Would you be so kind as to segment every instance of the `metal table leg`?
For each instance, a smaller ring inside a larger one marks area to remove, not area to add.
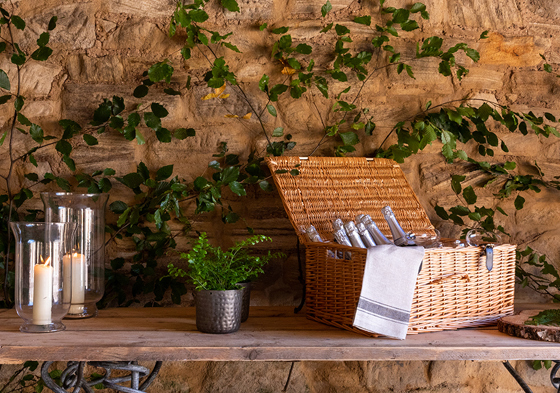
[[[507,360],[502,362],[504,363],[503,364],[508,371],[515,379],[518,383],[525,393],[533,393],[529,386],[527,385],[523,379],[516,371]]]
[[[118,392],[129,393],[143,393],[154,381],[162,365],[162,361],[157,361],[151,373],[148,368],[138,365],[137,361],[125,362],[78,362],[72,361],[67,363],[67,368],[62,372],[61,379],[62,386],[58,386],[50,376],[48,371],[49,367],[53,362],[49,361],[43,363],[41,371],[42,378],[46,386],[56,393],[68,393],[68,389],[73,389],[73,393],[94,393],[93,386],[98,384],[102,384],[107,388],[113,389]],[[105,372],[103,376],[91,381],[87,381],[84,377],[84,369],[86,364],[98,368],[103,368]],[[111,377],[112,371],[123,371],[131,373],[124,376],[115,377]],[[120,384],[130,382],[130,388]],[[145,378],[143,382],[139,382],[143,378]]]
[[[516,380],[525,393],[532,393],[532,391],[520,375],[516,371],[507,360],[502,362],[508,371]],[[550,380],[553,386],[557,389],[557,393],[560,393],[560,377],[557,377],[556,375],[560,369],[560,361],[556,360],[552,360],[555,364],[551,370],[550,376]]]
[[[551,370],[550,378],[552,385],[556,388],[558,393],[560,393],[560,377],[555,376],[558,372],[560,368],[560,361],[556,360],[552,361],[555,363]]]

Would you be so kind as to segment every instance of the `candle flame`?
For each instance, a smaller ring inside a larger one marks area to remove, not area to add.
[[[73,255],[74,258],[77,258],[78,256],[78,252],[75,252]]]
[[[40,260],[41,258],[41,263],[45,265],[46,266],[50,266],[50,256],[45,260],[47,261],[43,260],[43,258],[41,255]]]

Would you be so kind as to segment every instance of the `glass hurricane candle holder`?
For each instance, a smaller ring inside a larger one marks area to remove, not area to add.
[[[40,193],[44,206],[46,222],[72,222],[76,224],[76,232],[72,249],[72,258],[67,258],[64,262],[64,280],[72,282],[72,293],[67,293],[68,299],[72,303],[66,318],[85,318],[97,315],[96,303],[102,298],[104,291],[105,251],[105,210],[108,199],[108,194],[45,193]]]
[[[23,332],[53,332],[66,329],[61,321],[69,310],[70,302],[67,296],[71,291],[71,282],[64,281],[64,267],[66,258],[71,260],[71,249],[75,223],[45,223],[11,222],[10,225],[15,236],[15,304],[18,315],[24,320],[24,324],[19,328]]]

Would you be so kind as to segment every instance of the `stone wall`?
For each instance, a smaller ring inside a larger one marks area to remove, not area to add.
[[[333,393],[338,392],[361,393],[384,393],[388,392],[401,393],[415,392],[426,393],[512,393],[521,391],[520,387],[500,362],[444,361],[382,362],[295,362],[290,376],[291,362],[165,362],[157,378],[148,390],[149,393],[280,393]],[[546,370],[534,371],[526,361],[510,361],[512,365],[531,388],[534,393],[554,393]],[[21,366],[4,365],[0,372],[0,380],[5,381]],[[140,363],[149,368],[153,366],[153,362]],[[66,364],[60,363],[57,369],[64,369]],[[87,368],[86,375],[97,370]],[[110,393],[110,389],[96,391]]]
[[[202,79],[208,65],[202,53],[193,50],[193,58],[185,63],[179,53],[184,37],[167,37],[168,20],[175,7],[173,0],[14,0],[3,4],[27,21],[26,33],[15,31],[24,48],[31,48],[52,15],[58,15],[58,26],[52,34],[53,55],[46,63],[30,63],[22,72],[22,93],[26,98],[25,114],[33,121],[41,124],[47,133],[59,135],[58,120],[66,117],[86,124],[100,100],[121,94],[129,104],[139,102],[130,94],[142,79],[142,73],[154,63],[168,57],[176,70],[171,86],[184,92],[181,96],[168,96],[153,89],[147,99],[165,104],[171,115],[164,119],[164,127],[195,127],[197,136],[168,144],[159,143],[151,129],[142,130],[148,142],[142,146],[125,141],[117,132],[100,136],[98,146],[88,147],[82,140],[75,140],[73,156],[79,171],[89,172],[111,166],[120,175],[133,171],[140,160],[153,170],[174,163],[175,174],[190,181],[207,171],[207,165],[220,142],[227,141],[230,151],[246,158],[252,148],[262,151],[266,144],[254,115],[249,121],[224,118],[230,112],[241,116],[251,111],[231,87],[226,92],[232,95],[223,105],[215,100],[201,101],[209,91]],[[432,19],[422,23],[421,30],[403,34],[401,53],[412,58],[416,39],[438,34],[450,45],[464,41],[482,53],[478,65],[463,57],[459,58],[471,71],[463,81],[443,77],[436,72],[437,62],[425,60],[412,63],[417,80],[388,69],[379,72],[363,92],[361,105],[371,108],[377,127],[375,135],[366,139],[355,155],[367,154],[377,147],[396,122],[412,116],[430,100],[435,104],[468,96],[488,99],[521,111],[550,112],[558,116],[558,79],[542,70],[541,53],[554,65],[560,63],[558,31],[560,27],[560,5],[553,0],[426,0]],[[305,363],[297,363],[289,391],[327,392],[345,390],[360,392],[404,391],[464,392],[517,391],[516,387],[499,363],[412,362],[408,363]],[[273,28],[289,24],[294,41],[312,43],[318,64],[328,58],[332,41],[317,32],[325,24],[320,18],[321,0],[240,0],[241,14],[226,12],[213,0],[208,7],[210,28],[222,32],[235,31],[232,41],[243,53],[238,56],[219,48],[218,55],[225,55],[259,112],[267,104],[257,85],[264,72],[277,82],[281,80],[280,68],[269,59],[272,38],[257,28],[263,21]],[[277,194],[254,190],[246,199],[228,195],[228,201],[258,233],[272,236],[275,248],[284,251],[288,257],[267,267],[265,275],[257,282],[253,298],[254,305],[293,305],[299,302],[301,287],[297,279],[296,238]],[[192,392],[281,391],[287,375],[288,363],[187,363],[168,364],[154,391],[169,392]],[[526,208],[504,219],[504,226],[511,229],[514,243],[530,245],[554,259],[560,247],[555,237],[560,225],[557,193],[546,190],[530,198]],[[457,203],[450,190],[450,172],[435,145],[402,166],[433,222],[448,236],[457,235],[457,230],[442,222],[433,211],[434,204],[450,207]],[[283,124],[299,144],[291,154],[308,155],[322,135],[322,121],[332,121],[331,101],[323,100],[317,92],[296,101],[282,97],[278,105],[278,119],[265,115],[265,125],[270,129]],[[510,153],[496,152],[495,161],[515,160],[531,164],[536,160],[549,179],[558,174],[560,141],[554,137],[522,137],[502,129],[497,131],[510,148]],[[357,15],[371,14],[374,22],[379,21],[376,1],[331,0],[334,9],[325,20],[345,24],[352,30],[356,47],[368,45],[371,30],[350,21]],[[245,224],[223,225],[217,213],[191,216],[194,229],[207,231],[214,241],[227,244],[246,235]],[[70,176],[54,150],[44,149],[37,157],[40,171]],[[524,361],[516,365],[540,391],[547,391],[546,372],[532,372]],[[109,248],[110,255],[130,255],[130,244],[120,241]],[[133,199],[124,187],[115,184],[111,199]],[[545,301],[541,297],[527,290],[518,289],[518,300]],[[16,72],[4,53],[0,55],[0,67],[13,78]],[[0,107],[0,127],[7,127],[11,111],[5,106]],[[478,199],[480,204],[492,205],[492,189]],[[482,174],[474,172],[468,175],[468,184],[479,184]],[[14,186],[24,185],[23,169],[18,167]],[[0,169],[7,166],[5,146],[0,148]],[[323,145],[318,154],[331,155],[332,144]],[[404,6],[414,1],[392,0],[387,5]],[[380,52],[371,64],[384,64],[384,54]],[[485,42],[478,39],[483,30],[491,31]],[[520,166],[520,173],[533,173],[528,165]],[[16,142],[15,151],[25,151],[25,146]],[[183,88],[190,75],[193,88]],[[192,304],[190,292],[185,298],[185,305]],[[186,250],[187,242],[182,239],[178,247]],[[32,208],[38,203],[31,200],[26,206]]]

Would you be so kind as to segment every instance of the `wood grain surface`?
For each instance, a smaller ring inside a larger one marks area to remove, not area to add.
[[[498,322],[498,331],[509,334],[509,335],[533,340],[554,342],[559,343],[560,341],[560,327],[555,326],[537,325],[525,325],[525,323],[529,318],[539,314],[542,310],[523,310],[518,314],[511,316],[501,318]]]
[[[238,332],[224,335],[203,334],[196,330],[194,308],[124,308],[101,310],[98,317],[84,320],[64,320],[68,330],[62,332],[39,334],[20,333],[19,328],[22,321],[13,310],[0,312],[0,363],[18,363],[26,360],[81,361],[103,360],[110,361],[126,360],[201,361],[274,361],[313,360],[341,361],[356,360],[534,360],[560,358],[560,344],[527,340],[506,335],[494,328],[468,329],[412,335],[402,341],[383,338],[370,338],[324,325],[306,319],[304,313],[294,316],[292,307],[252,307],[249,320],[243,324]]]

